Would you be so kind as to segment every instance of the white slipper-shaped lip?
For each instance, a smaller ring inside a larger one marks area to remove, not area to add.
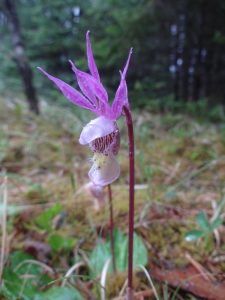
[[[88,174],[91,181],[95,184],[101,186],[105,186],[112,183],[113,182],[119,177],[120,173],[120,167],[114,155],[109,155],[105,156],[104,154],[98,154],[96,155],[101,155],[102,157],[96,159],[96,162],[94,159],[94,162]]]

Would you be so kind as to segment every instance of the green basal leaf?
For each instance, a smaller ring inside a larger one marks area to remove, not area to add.
[[[24,260],[32,259],[34,258],[30,255],[22,251],[18,251],[20,250],[12,252],[9,258],[10,262],[10,265],[12,268],[13,269]]]
[[[74,300],[84,300],[84,299],[79,292],[75,289],[71,287],[55,287],[55,286],[45,291],[47,292],[43,293],[43,298],[39,298],[41,297],[39,296],[33,299],[35,300]]]
[[[52,221],[54,217],[62,211],[62,208],[60,204],[58,203],[56,204],[50,208],[46,210],[42,213],[35,219],[35,223],[42,229],[47,230],[51,230],[52,226]]]
[[[197,216],[196,220],[201,229],[205,231],[210,231],[210,225],[206,214],[205,211],[201,211]]]
[[[127,270],[128,266],[128,237],[120,232],[117,228],[114,232],[115,253],[116,267],[118,271],[123,271]],[[90,260],[91,266],[95,273],[95,275],[99,275],[103,268],[105,263],[111,256],[111,250],[110,241],[109,239],[105,242],[99,243],[92,252],[90,256]],[[139,265],[143,265],[143,266],[147,264],[148,258],[147,250],[142,240],[138,235],[134,233],[134,242],[133,265],[134,268],[138,268]],[[112,268],[109,269],[112,271]]]
[[[48,284],[52,279],[47,274],[43,274],[42,269],[39,265],[29,262],[30,259],[34,260],[32,256],[21,251],[15,251],[10,255],[9,260],[8,267],[4,268],[3,278],[3,282],[2,289],[0,289],[0,295],[2,295],[8,300],[19,300],[17,299],[26,300],[32,300],[39,295],[39,299],[45,299],[39,292],[38,287],[44,286]],[[24,277],[22,276],[29,273],[29,277]]]
[[[21,251],[16,251],[11,254],[9,259],[10,261],[10,266],[12,270],[16,270],[16,272],[19,276],[20,275],[28,273],[34,275],[40,275],[42,270],[41,267],[35,264],[27,263],[22,263],[25,262],[27,260],[35,259],[30,255]]]
[[[51,247],[53,251],[67,250],[71,250],[74,246],[76,241],[74,239],[70,238],[54,233],[55,234],[50,235],[49,239],[48,240],[49,244]]]
[[[115,236],[115,240],[116,248],[115,246],[116,263],[117,269],[120,271],[124,271],[128,269],[128,237],[124,235],[118,230]],[[146,248],[141,238],[135,233],[134,234],[134,240],[133,265],[134,269],[138,267],[140,265],[146,265],[148,260],[148,257]]]
[[[145,245],[143,242],[142,238],[135,233],[134,234],[134,247],[133,260],[134,270],[136,267],[137,269],[139,265],[145,266],[148,262],[148,253]]]
[[[202,231],[198,230],[192,230],[188,232],[185,236],[185,240],[189,242],[194,241],[200,238],[201,237],[202,237],[206,234]]]
[[[18,276],[17,274],[12,271],[8,268],[5,268],[4,270],[3,277],[3,281],[2,288],[0,294],[1,295],[2,295],[8,299],[14,300],[19,295],[21,284],[22,286],[22,281]]]
[[[33,300],[36,294],[38,294],[38,290],[37,289],[33,283],[33,279],[22,279],[14,272],[10,269],[5,267],[3,277],[3,287],[1,291],[1,295],[2,294],[7,298],[5,299],[14,300],[20,299],[25,300]]]
[[[109,258],[111,256],[110,249],[110,245],[108,242],[104,242],[103,241],[99,242],[91,253],[89,259],[92,270],[96,275],[100,274],[105,263]]]
[[[122,232],[118,229],[114,231],[115,245],[115,255],[116,267],[118,271],[123,271],[127,269],[128,251],[128,240],[127,236],[122,234]]]

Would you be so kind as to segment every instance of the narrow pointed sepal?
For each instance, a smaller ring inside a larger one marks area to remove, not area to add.
[[[112,114],[113,114],[115,119],[119,118],[120,114],[121,116],[123,106],[125,105],[125,106],[129,107],[128,97],[128,93],[126,81],[125,79],[128,68],[129,65],[132,52],[132,48],[131,48],[129,53],[127,61],[123,71],[121,74],[121,78],[119,86],[116,92],[116,93],[112,106]]]
[[[86,36],[87,53],[88,64],[90,72],[91,72],[92,76],[96,78],[96,80],[100,81],[100,77],[99,74],[94,58],[93,54],[90,40],[89,35],[90,31],[87,31]]]
[[[49,80],[50,80],[59,88],[62,93],[68,100],[74,104],[75,104],[80,107],[88,109],[94,112],[96,112],[96,110],[95,108],[90,101],[75,89],[63,81],[49,74],[44,70],[42,68],[38,67],[38,68],[43,74],[47,76]]]

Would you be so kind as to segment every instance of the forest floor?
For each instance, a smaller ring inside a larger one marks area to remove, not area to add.
[[[2,221],[1,236],[1,258],[4,254],[4,269],[0,268],[0,275],[3,279],[0,294],[0,299],[50,300],[97,299],[124,299],[126,284],[126,251],[121,259],[122,244],[116,245],[116,252],[119,271],[115,275],[110,271],[105,279],[102,269],[106,267],[107,254],[107,237],[109,233],[109,211],[107,201],[107,188],[101,196],[95,194],[89,182],[87,173],[91,165],[91,150],[80,145],[78,141],[80,131],[90,117],[89,113],[78,112],[72,113],[67,109],[42,103],[42,114],[38,117],[33,116],[17,101],[5,102],[0,99],[0,166],[1,170],[0,213]],[[156,299],[146,273],[150,274],[160,299],[203,299],[225,300],[225,233],[223,208],[225,200],[225,125],[200,121],[183,114],[155,114],[145,111],[135,111],[134,116],[135,139],[136,145],[136,184],[135,223],[136,241],[141,247],[136,249],[137,264],[145,264],[145,268],[137,268],[134,279],[135,299]],[[112,186],[115,226],[119,231],[115,233],[116,243],[123,240],[127,230],[128,196],[128,158],[126,134],[126,128],[120,119],[119,124],[122,133],[121,150],[118,157],[121,167],[121,176]],[[74,276],[64,278],[69,269]],[[3,259],[0,263],[3,267]]]

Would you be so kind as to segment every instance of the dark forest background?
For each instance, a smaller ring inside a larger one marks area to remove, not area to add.
[[[85,42],[85,34],[87,30],[91,30],[91,38],[94,54],[104,83],[110,91],[112,97],[119,80],[119,69],[123,68],[130,47],[134,47],[134,52],[128,75],[128,82],[130,101],[135,107],[144,107],[157,102],[163,106],[172,103],[179,106],[186,102],[192,102],[207,101],[211,106],[225,103],[225,0],[109,0],[105,1],[99,0],[0,0],[0,60],[1,64],[0,79],[0,91],[2,95],[19,95],[25,89],[32,110],[38,111],[38,99],[43,97],[51,101],[65,103],[65,101],[48,80],[37,71],[36,67],[41,66],[54,75],[76,86],[68,60],[73,59],[80,68],[87,70]]]

